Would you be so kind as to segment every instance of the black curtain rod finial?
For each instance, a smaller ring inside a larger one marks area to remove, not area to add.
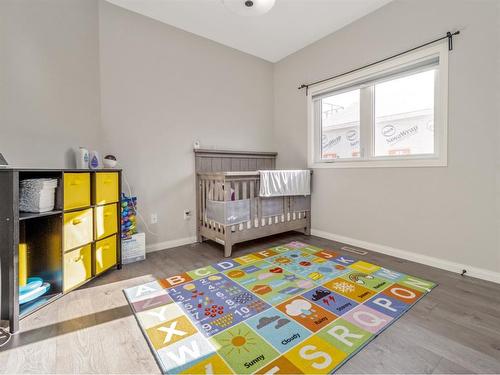
[[[460,34],[460,31],[458,30],[452,33],[448,31],[447,33],[448,43],[448,50],[451,51],[453,50],[453,36]]]
[[[308,94],[309,85],[303,84],[301,84],[298,88],[298,90],[304,89],[305,87],[306,91],[306,97]]]

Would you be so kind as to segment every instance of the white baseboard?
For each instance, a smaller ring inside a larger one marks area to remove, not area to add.
[[[194,243],[196,242],[196,237],[192,237],[182,238],[174,240],[167,241],[151,244],[146,246],[146,253],[163,250],[176,247]]]
[[[330,233],[319,230],[312,229],[310,234],[320,237],[338,242],[349,244],[358,247],[416,262],[457,273],[461,273],[463,269],[467,269],[467,275],[473,277],[492,282],[500,283],[500,272],[496,272],[468,265],[458,263],[438,258],[398,249],[383,245],[360,240],[340,235]]]

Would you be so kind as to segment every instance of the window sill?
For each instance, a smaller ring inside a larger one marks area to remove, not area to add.
[[[386,160],[388,159],[380,160],[368,160],[348,161],[308,162],[308,168],[316,169],[331,168],[395,168],[418,167],[447,167],[447,159],[429,158],[419,158],[417,159],[410,159]]]

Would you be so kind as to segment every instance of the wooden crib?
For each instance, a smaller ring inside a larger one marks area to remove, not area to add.
[[[208,239],[216,241],[224,246],[224,255],[228,258],[231,254],[233,244],[284,232],[295,230],[310,235],[310,196],[290,196],[266,198],[259,197],[260,185],[260,178],[258,170],[268,169],[275,169],[275,160],[278,153],[262,152],[247,152],[212,150],[195,150],[196,170],[197,224],[197,237],[199,242]]]

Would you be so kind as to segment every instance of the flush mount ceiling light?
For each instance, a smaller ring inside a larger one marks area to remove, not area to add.
[[[270,11],[275,4],[275,0],[221,0],[225,7],[234,13],[244,16],[255,16],[262,15]]]

